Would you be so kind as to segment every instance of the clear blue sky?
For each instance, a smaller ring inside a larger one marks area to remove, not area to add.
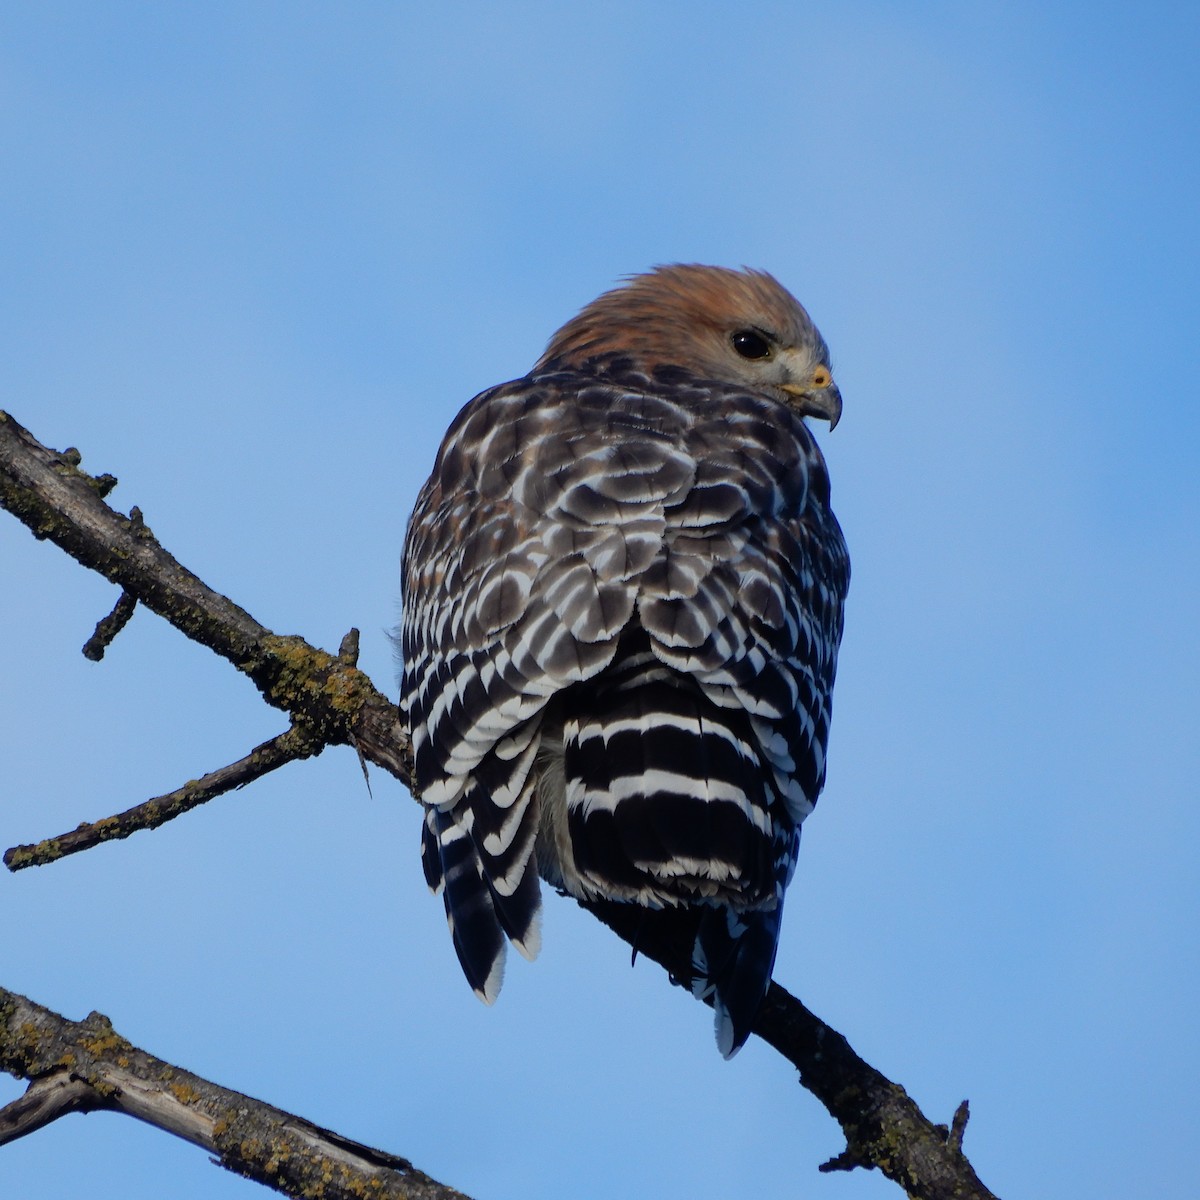
[[[1200,918],[1198,237],[1198,9],[1190,3],[760,3],[726,4],[4,4],[0,9],[0,403],[52,446],[76,445],[181,560],[268,625],[333,649],[350,625],[362,628],[364,668],[394,695],[391,645],[403,524],[447,422],[474,392],[527,370],[556,326],[622,274],[678,260],[769,268],[806,303],[832,347],[846,415],[824,444],[855,570],[834,713],[828,789],[807,828],[776,975],[939,1120],[971,1098],[967,1151],[1000,1197],[1193,1196]],[[842,1148],[837,1128],[777,1057],[757,1044],[724,1064],[703,1010],[566,901],[549,901],[540,961],[512,961],[502,1000],[489,1011],[467,991],[417,864],[418,810],[398,784],[377,774],[369,796],[351,752],[333,750],[153,833],[0,882],[0,982],[75,1018],[99,1008],[136,1045],[396,1153],[483,1200],[553,1197],[898,1198],[879,1175],[817,1176],[816,1165]],[[236,758],[283,727],[243,678],[141,611],[99,667],[77,653],[114,591],[0,513],[0,843],[30,841],[128,806]],[[18,1200],[252,1197],[265,1193],[210,1166],[203,1153],[129,1120],[76,1117],[0,1152],[0,1193]]]

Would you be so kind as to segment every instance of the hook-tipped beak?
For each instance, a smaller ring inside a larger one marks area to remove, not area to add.
[[[807,389],[795,384],[783,384],[782,389],[795,399],[793,406],[804,415],[808,415],[827,420],[831,431],[837,426],[842,414],[842,398],[838,387],[831,383],[827,387],[817,390]]]

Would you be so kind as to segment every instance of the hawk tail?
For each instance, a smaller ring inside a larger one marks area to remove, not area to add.
[[[737,912],[729,908],[710,908],[701,918],[692,954],[692,992],[699,1000],[712,999],[715,1031],[719,1052],[727,1059],[733,1057],[750,1036],[753,1022],[769,987],[777,949],[781,918],[781,903],[772,909]]]
[[[489,1006],[497,998],[503,979],[507,941],[511,940],[526,957],[534,957],[539,946],[540,889],[536,872],[526,868],[511,894],[505,896],[496,890],[488,876],[470,834],[450,814],[434,808],[426,809],[421,852],[425,878],[432,891],[442,896],[455,950],[470,987]]]

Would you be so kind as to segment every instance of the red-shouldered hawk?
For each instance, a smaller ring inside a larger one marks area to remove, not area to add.
[[[413,742],[416,792],[426,808],[422,854],[427,881],[442,892],[458,958],[474,991],[489,1004],[500,990],[507,938],[529,959],[539,951],[540,877],[577,898],[695,911],[692,990],[713,998],[719,1048],[728,1057],[743,1044],[771,978],[784,894],[794,868],[801,824],[824,783],[831,695],[850,568],[844,540],[830,508],[827,468],[803,417],[838,421],[842,406],[825,343],[803,308],[772,276],[759,271],[673,264],[636,276],[600,297],[557,332],[530,375],[477,395],[452,422],[408,526],[403,564],[402,711]]]

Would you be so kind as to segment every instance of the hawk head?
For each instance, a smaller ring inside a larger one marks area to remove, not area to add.
[[[672,264],[629,277],[623,285],[599,296],[554,335],[534,371],[564,368],[585,369],[601,355],[624,354],[649,373],[661,367],[678,367],[696,376],[766,393],[804,414],[828,420],[832,429],[841,417],[842,397],[832,378],[827,345],[804,308],[768,272],[750,269],[739,270],[691,264]]]

